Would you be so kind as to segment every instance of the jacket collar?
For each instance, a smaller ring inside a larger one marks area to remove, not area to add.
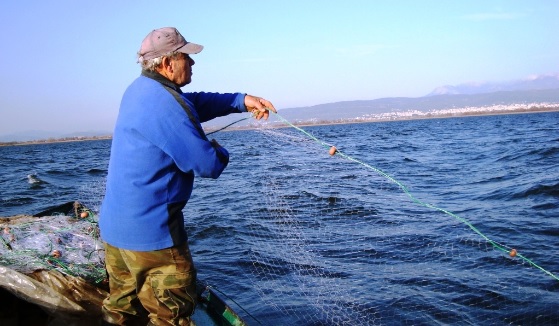
[[[181,94],[182,94],[182,91],[178,85],[171,81],[166,78],[160,74],[154,71],[142,70],[142,71],[141,75],[147,77],[156,81],[162,84],[171,88]]]

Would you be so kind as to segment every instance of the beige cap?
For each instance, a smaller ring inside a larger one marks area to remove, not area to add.
[[[174,51],[181,52],[187,54],[195,54],[201,52],[204,46],[186,41],[176,28],[172,27],[165,27],[154,30],[146,36],[141,45],[138,55],[139,55],[138,62],[159,57]]]

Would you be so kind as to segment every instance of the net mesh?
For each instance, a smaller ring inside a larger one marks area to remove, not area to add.
[[[559,315],[554,310],[559,282],[554,274],[541,269],[530,260],[506,245],[511,234],[518,234],[516,227],[505,221],[497,228],[498,234],[487,237],[467,221],[449,212],[418,203],[399,182],[383,173],[359,164],[352,164],[340,155],[328,156],[328,143],[317,144],[313,134],[306,136],[292,129],[268,129],[263,127],[254,138],[259,140],[257,155],[246,151],[254,165],[265,168],[254,169],[246,179],[257,180],[252,186],[265,197],[265,204],[251,210],[247,217],[250,221],[248,231],[242,238],[250,245],[251,283],[267,306],[278,312],[285,324],[326,325],[443,324],[553,324],[559,322]],[[524,252],[537,252],[546,243],[535,241],[523,244]]]
[[[28,274],[40,270],[57,270],[66,274],[82,278],[93,283],[99,283],[107,277],[104,267],[104,251],[103,246],[99,239],[99,232],[97,224],[97,218],[92,211],[84,209],[77,201],[75,207],[68,212],[63,210],[59,212],[50,212],[45,216],[19,216],[3,219],[2,224],[2,240],[3,244],[0,249],[0,265],[9,267],[21,273]]]

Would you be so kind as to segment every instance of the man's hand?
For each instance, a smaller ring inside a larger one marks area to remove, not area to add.
[[[268,119],[269,115],[269,110],[270,110],[276,113],[276,110],[271,102],[265,99],[247,94],[245,97],[244,102],[248,112],[251,112],[256,119],[260,120],[261,118]]]

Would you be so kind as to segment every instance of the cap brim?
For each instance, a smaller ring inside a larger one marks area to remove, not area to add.
[[[203,50],[203,46],[195,43],[189,42],[188,43],[176,50],[176,51],[181,52],[187,54],[196,54],[202,51]]]

